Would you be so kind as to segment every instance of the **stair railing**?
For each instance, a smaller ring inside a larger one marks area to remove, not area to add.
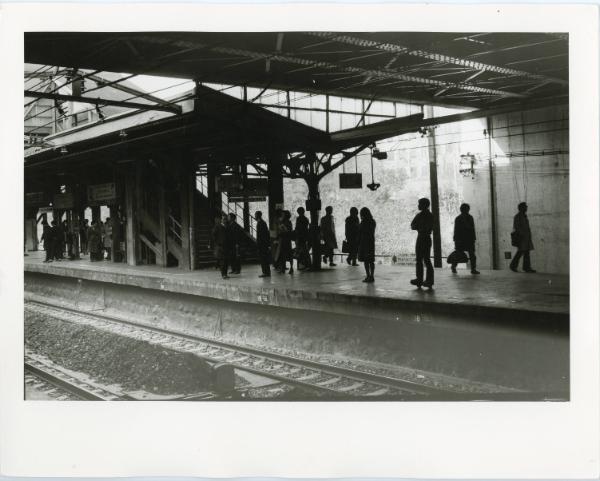
[[[179,244],[182,244],[182,225],[169,213],[167,227],[168,225],[168,232],[177,240]]]

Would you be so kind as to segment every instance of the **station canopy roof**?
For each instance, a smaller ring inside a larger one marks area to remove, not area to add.
[[[25,34],[25,62],[106,71],[193,79],[197,81],[319,93],[339,96],[481,109],[531,100],[564,96],[568,94],[568,36],[560,33],[458,33],[396,32],[359,33],[355,32],[261,32],[257,33],[197,32],[38,32]]]

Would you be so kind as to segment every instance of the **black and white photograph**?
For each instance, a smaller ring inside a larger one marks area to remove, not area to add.
[[[3,85],[6,108],[0,133],[5,220],[0,279],[3,313],[1,345],[0,441],[5,473],[18,476],[397,477],[457,478],[578,477],[600,470],[598,280],[598,20],[589,6],[337,4],[132,4],[11,6],[0,12],[0,44],[6,63]],[[23,106],[23,144],[20,137],[20,102]]]
[[[24,108],[25,258],[25,399],[160,400],[402,401],[487,400],[567,401],[569,397],[569,39],[567,33],[429,32],[31,32],[25,34]]]

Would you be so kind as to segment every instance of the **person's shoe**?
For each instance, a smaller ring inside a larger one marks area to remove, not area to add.
[[[262,274],[257,277],[261,278],[270,277],[272,276],[269,274]]]
[[[347,264],[350,265],[351,265],[351,261],[349,257],[347,257],[346,260]]]
[[[410,284],[414,285],[420,288],[422,286],[422,282],[417,279],[412,279],[410,282]]]
[[[367,282],[368,283],[373,283],[374,281],[374,277],[372,276],[370,277],[368,277]]]
[[[538,271],[531,269],[527,270],[526,270],[523,272],[530,273],[535,273]]]
[[[472,269],[471,272],[471,274],[476,275],[480,274],[480,272],[475,269]]]
[[[422,286],[425,287],[429,288],[430,290],[433,286],[433,282],[429,282],[425,281],[426,282],[423,282]]]
[[[350,265],[354,266],[358,266],[358,263],[354,262]]]
[[[453,274],[457,274],[457,270],[455,266],[453,266],[452,265],[451,270]]]
[[[325,256],[323,256],[323,263],[327,263],[327,257]]]
[[[334,267],[337,265],[338,264],[336,264],[332,262],[329,264],[329,266]]]
[[[362,282],[367,283],[369,282],[369,277],[364,277],[366,278],[362,280]]]
[[[510,266],[510,270],[517,273],[519,272],[517,268],[512,266]]]
[[[289,274],[293,275],[294,271],[295,270],[291,269],[289,270]]]

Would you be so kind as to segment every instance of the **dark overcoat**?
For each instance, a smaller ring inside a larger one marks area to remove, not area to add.
[[[455,218],[454,233],[454,237],[455,249],[458,251],[469,251],[474,250],[476,237],[473,217],[467,213],[462,213]]]
[[[513,231],[517,233],[518,242],[517,249],[523,251],[528,251],[534,249],[529,222],[527,215],[523,212],[519,212],[514,216],[513,225]]]
[[[362,262],[375,262],[375,235],[376,223],[374,219],[365,219],[360,222],[358,233],[358,260]]]

